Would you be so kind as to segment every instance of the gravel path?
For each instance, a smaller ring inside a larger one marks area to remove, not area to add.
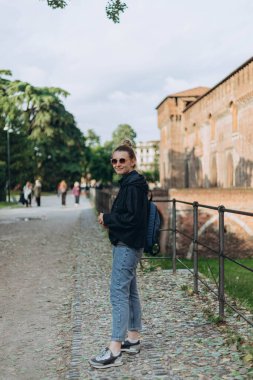
[[[42,197],[42,207],[7,209],[0,209],[0,353],[0,380],[35,380],[64,378],[69,357],[72,333],[71,328],[71,311],[73,284],[73,276],[75,259],[71,249],[72,236],[78,222],[81,211],[74,208],[71,203],[74,201],[69,197],[69,205],[65,208],[61,208],[59,199],[55,197]]]
[[[70,205],[65,208],[60,207],[57,197],[48,197],[41,208],[6,210],[0,210],[0,358],[0,380],[93,379],[141,379],[168,379],[217,380],[252,379],[253,375],[249,368],[242,360],[234,344],[229,346],[227,333],[206,320],[203,313],[203,305],[198,296],[191,297],[181,290],[182,285],[192,285],[192,280],[187,272],[179,270],[175,277],[170,271],[159,270],[150,272],[146,263],[146,271],[139,270],[139,282],[143,307],[143,319],[142,352],[135,356],[124,355],[124,366],[103,370],[95,370],[88,365],[88,358],[96,353],[109,342],[111,319],[111,310],[109,302],[109,289],[111,258],[111,248],[105,231],[97,224],[95,213],[87,199],[82,199],[81,207],[77,209]],[[253,331],[231,316],[230,325],[249,334]]]

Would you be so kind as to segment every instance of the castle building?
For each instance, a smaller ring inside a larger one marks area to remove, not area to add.
[[[199,87],[169,95],[157,106],[158,120],[158,126],[160,130],[160,181],[163,188],[207,187],[253,187],[253,57],[252,57],[210,89],[203,87]]]

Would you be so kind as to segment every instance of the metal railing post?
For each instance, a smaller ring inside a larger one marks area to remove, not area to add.
[[[225,207],[224,206],[220,206],[218,207],[219,217],[219,290],[218,294],[219,298],[219,316],[223,321],[224,317],[224,307],[225,303],[224,294],[224,211]]]
[[[173,265],[173,274],[177,273],[176,272],[176,201],[177,200],[173,199],[172,212],[172,243],[173,257],[172,261]]]
[[[194,202],[193,205],[193,247],[194,275],[194,293],[198,293],[198,202]]]

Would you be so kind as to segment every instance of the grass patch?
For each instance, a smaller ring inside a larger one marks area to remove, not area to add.
[[[253,311],[253,273],[228,260],[225,260],[225,292],[234,299],[239,301],[247,308]],[[199,271],[209,278],[215,278],[218,282],[218,274],[219,268],[217,259],[210,259],[206,260],[201,260],[199,264]],[[253,259],[238,259],[237,261],[242,264],[252,269],[253,269]]]
[[[3,208],[9,207],[13,208],[17,208],[19,205],[18,203],[14,202],[9,202],[11,203],[7,202],[0,202],[0,209]]]
[[[9,207],[14,208],[20,207],[22,206],[21,203],[18,202],[20,198],[20,192],[14,191],[13,190],[10,194],[10,198],[11,202],[4,201],[0,201],[0,209],[3,208]],[[57,193],[55,192],[42,192],[41,196],[42,198],[45,196],[52,196],[52,195],[56,197],[57,195]],[[35,199],[33,196],[33,200]]]
[[[238,301],[249,310],[253,311],[253,273],[226,259],[225,262],[225,291],[229,296]],[[218,283],[218,278],[219,266],[218,259],[213,258],[211,259],[207,259],[199,258],[199,272],[203,274],[214,281],[214,278]],[[150,258],[149,261],[151,266],[154,267],[154,266],[159,267],[163,269],[172,269],[172,259],[170,258],[167,260],[157,258],[157,259]],[[252,269],[253,269],[253,259],[238,259],[237,261],[242,264]],[[182,262],[190,268],[193,269],[193,260],[181,259]],[[185,268],[181,263],[177,262],[175,267],[178,269],[183,269]]]
[[[204,314],[209,322],[219,325],[219,324],[223,323],[223,322],[222,318],[218,315],[215,314],[210,308],[211,307],[208,307],[203,309]]]

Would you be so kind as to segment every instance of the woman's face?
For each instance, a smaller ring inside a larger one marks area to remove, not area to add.
[[[115,151],[113,154],[111,162],[116,173],[120,175],[127,174],[133,170],[136,162],[135,159],[131,159],[129,156],[128,152],[122,151]]]

